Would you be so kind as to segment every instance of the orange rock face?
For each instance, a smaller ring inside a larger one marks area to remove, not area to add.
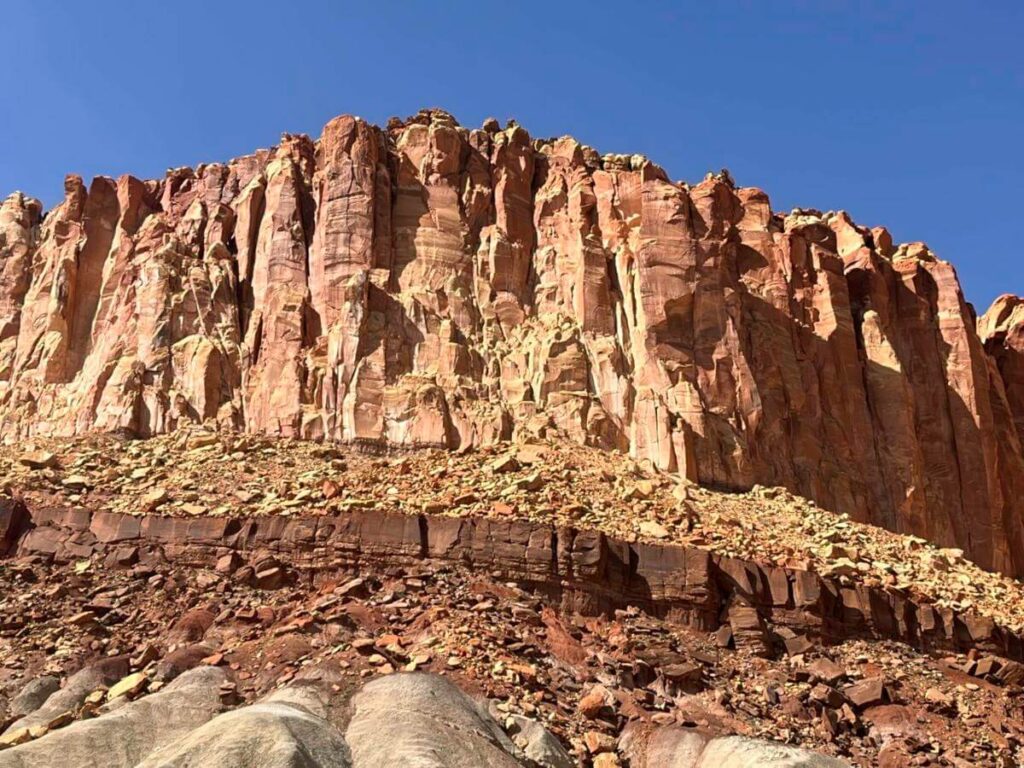
[[[467,130],[442,111],[429,111],[381,129],[346,115],[329,122],[319,140],[285,135],[279,147],[229,162],[171,171],[160,181],[67,178],[65,201],[43,218],[40,204],[16,193],[0,207],[0,428],[4,439],[122,429],[144,437],[191,423],[307,438],[468,449],[526,433],[561,433],[574,440],[622,450],[703,483],[729,488],[778,484],[860,519],[962,548],[983,566],[1024,574],[1024,308],[1015,297],[1001,298],[977,328],[953,269],[920,244],[894,246],[887,232],[858,227],[844,214],[774,213],[763,191],[736,187],[726,173],[688,187],[640,156],[602,155],[570,138],[536,142],[518,125]]]

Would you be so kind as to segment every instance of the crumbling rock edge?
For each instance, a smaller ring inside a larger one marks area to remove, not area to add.
[[[407,566],[424,560],[481,569],[528,588],[562,610],[594,615],[632,606],[657,617],[708,632],[728,624],[736,642],[770,649],[775,631],[793,630],[831,643],[857,637],[898,640],[924,650],[977,650],[1024,661],[1024,638],[986,616],[934,606],[921,599],[874,586],[841,583],[820,574],[721,556],[692,546],[624,542],[599,532],[522,521],[418,515],[362,510],[316,516],[172,518],[153,514],[136,516],[61,507],[28,508],[18,499],[0,499],[0,552],[10,556],[44,556],[63,562],[100,556],[110,567],[163,559],[187,566],[213,568],[218,558],[233,551],[250,560],[270,554],[281,562],[289,578],[314,582],[366,565],[378,569]]]

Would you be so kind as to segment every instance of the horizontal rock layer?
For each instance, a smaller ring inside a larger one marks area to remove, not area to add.
[[[1024,348],[1017,299],[1002,299],[983,322],[984,344],[953,269],[920,244],[894,246],[887,232],[856,226],[846,215],[801,211],[778,216],[761,190],[736,187],[726,172],[694,186],[674,182],[642,156],[600,155],[570,138],[534,141],[517,125],[467,130],[438,110],[380,129],[348,115],[330,121],[319,140],[286,135],[278,147],[224,163],[174,170],[158,181],[67,178],[65,200],[44,218],[39,203],[16,193],[0,207],[0,434],[6,438],[122,429],[144,437],[194,422],[299,437],[466,449],[527,432],[557,431],[579,441],[623,450],[704,483],[731,488],[778,484],[856,518],[962,548],[982,566],[1024,574]]]
[[[298,578],[321,580],[357,568],[385,569],[426,560],[480,569],[530,588],[561,609],[595,615],[634,605],[656,616],[709,632],[729,623],[738,642],[767,646],[772,643],[770,627],[783,627],[832,642],[860,637],[902,640],[922,649],[982,650],[1016,660],[1024,659],[1024,638],[982,616],[939,608],[899,592],[857,584],[845,585],[819,574],[719,556],[695,547],[622,542],[600,533],[521,522],[399,514],[370,510],[319,516],[233,518],[223,517],[173,518],[156,515],[125,515],[55,507],[28,510],[18,502],[5,502],[8,534],[18,555],[40,555],[65,561],[104,556],[110,566],[158,558],[182,565],[211,568],[224,553],[235,551],[257,560],[271,554],[285,563]]]

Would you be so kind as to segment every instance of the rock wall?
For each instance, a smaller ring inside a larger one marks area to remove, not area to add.
[[[995,306],[984,345],[953,269],[921,244],[894,246],[887,231],[856,226],[846,215],[803,211],[776,215],[762,190],[736,187],[726,172],[688,187],[640,156],[602,155],[570,138],[534,140],[517,124],[468,130],[438,110],[380,129],[348,115],[330,121],[319,140],[285,135],[278,147],[225,163],[171,171],[159,181],[67,178],[65,201],[44,217],[39,203],[15,193],[0,208],[0,434],[6,439],[123,429],[144,437],[194,422],[296,437],[468,449],[526,432],[560,432],[575,440],[623,450],[701,482],[729,489],[778,484],[857,518],[961,548],[983,566],[1024,574],[1024,381],[1019,313]]]
[[[523,522],[401,514],[370,510],[316,516],[224,517],[171,518],[154,514],[137,516],[60,507],[27,509],[20,502],[0,499],[0,532],[15,543],[13,552],[22,556],[40,556],[64,562],[100,556],[110,569],[166,560],[182,566],[211,568],[223,555],[234,552],[252,564],[254,578],[283,586],[282,567],[272,566],[273,579],[259,574],[260,563],[286,563],[291,577],[318,582],[351,570],[369,567],[378,572],[427,560],[486,572],[502,580],[518,582],[561,609],[595,616],[634,606],[650,614],[707,632],[728,624],[735,642],[766,652],[789,631],[836,642],[861,637],[901,640],[922,649],[978,650],[1024,660],[1024,638],[980,614],[943,608],[894,590],[837,580],[815,573],[720,556],[695,547],[630,543],[595,532]]]

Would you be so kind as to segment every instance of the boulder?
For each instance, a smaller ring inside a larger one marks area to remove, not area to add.
[[[89,695],[97,690],[103,689],[123,678],[128,672],[128,659],[124,657],[115,657],[87,666],[69,677],[63,687],[49,695],[37,708],[14,722],[6,729],[5,733],[10,733],[22,728],[31,728],[47,724],[67,712],[76,712]]]
[[[177,740],[152,753],[135,768],[191,768],[201,766],[218,766],[224,768],[351,768],[351,762],[348,747],[341,732],[323,717],[323,711],[305,695],[286,690],[270,697],[264,701],[221,714]]]
[[[620,749],[628,757],[633,768],[754,768],[852,768],[849,764],[839,759],[783,744],[739,736],[714,737],[695,729],[672,726],[656,728],[648,731],[642,727],[633,726],[627,728],[620,741]]]
[[[518,750],[487,712],[446,678],[419,673],[385,675],[368,683],[352,699],[352,718],[344,735],[352,751],[353,764],[363,768],[391,768],[397,765],[420,766],[424,768],[522,768],[525,764],[518,756]]]
[[[186,673],[160,691],[123,705],[96,718],[76,721],[65,727],[45,734],[40,738],[0,752],[0,768],[38,768],[42,766],[66,766],[70,768],[134,768],[152,752],[180,739],[208,721],[223,709],[219,691],[226,678],[224,671],[204,666]]]
[[[30,681],[11,699],[8,709],[8,715],[17,718],[22,718],[38,710],[51,695],[60,689],[60,680],[52,675],[43,675]]]
[[[522,751],[526,758],[533,761],[540,768],[573,768],[576,764],[558,739],[539,722],[521,715],[511,715],[506,722],[506,730],[512,740]]]

